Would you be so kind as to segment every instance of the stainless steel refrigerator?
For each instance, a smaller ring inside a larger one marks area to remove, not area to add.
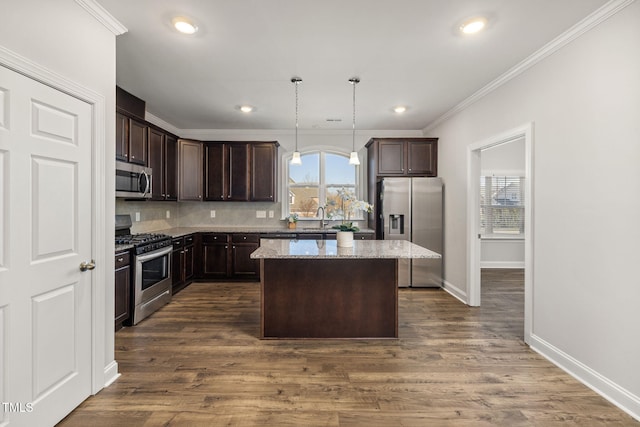
[[[400,260],[398,283],[400,287],[441,287],[443,281],[443,186],[441,178],[384,178],[377,183],[376,230],[377,239],[392,240],[407,240],[438,253],[442,255],[442,259],[416,260]]]

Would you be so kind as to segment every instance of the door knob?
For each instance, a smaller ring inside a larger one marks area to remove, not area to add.
[[[95,262],[96,261],[92,260],[89,262],[82,262],[80,265],[80,271],[85,272],[83,271],[91,270],[95,269]]]

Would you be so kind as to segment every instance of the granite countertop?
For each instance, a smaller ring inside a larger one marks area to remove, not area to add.
[[[175,238],[195,233],[203,232],[222,233],[258,233],[265,234],[288,233],[335,233],[339,230],[332,229],[329,225],[326,229],[298,227],[294,229],[290,229],[282,227],[259,227],[237,226],[218,226],[214,227],[182,227],[154,230],[155,233],[160,233],[169,235]],[[374,229],[363,228],[358,233],[375,233]]]
[[[369,259],[387,258],[396,259],[414,259],[441,258],[441,255],[430,250],[405,240],[356,240],[353,247],[349,248],[337,247],[337,240],[288,240],[262,239],[260,247],[251,254],[251,258],[258,259],[352,259],[356,258]]]
[[[127,251],[133,248],[135,246],[132,244],[116,244],[115,247],[115,253],[121,252],[123,251]]]

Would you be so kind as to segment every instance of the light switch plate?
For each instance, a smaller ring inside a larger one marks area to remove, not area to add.
[[[268,213],[269,218],[274,218],[274,212],[273,210],[269,210]]]
[[[138,222],[140,221],[140,212],[135,212],[135,221]]]
[[[166,218],[169,219],[170,219],[171,215],[170,210],[166,210]]]
[[[266,218],[266,211],[262,210],[257,210],[256,213],[256,218]]]
[[[210,216],[211,218],[215,218],[216,216],[216,212],[215,210],[211,210],[210,212]]]

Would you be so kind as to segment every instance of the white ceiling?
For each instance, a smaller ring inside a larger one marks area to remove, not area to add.
[[[295,122],[295,91],[290,77],[299,76],[304,80],[299,87],[299,129],[352,129],[352,88],[347,79],[357,75],[361,80],[356,89],[357,128],[375,130],[420,130],[465,99],[605,4],[605,0],[216,0],[97,0],[130,31],[117,38],[117,84],[145,101],[150,113],[181,129],[292,129]],[[462,36],[457,30],[461,22],[478,14],[488,18],[488,29],[474,36]],[[199,32],[190,36],[177,33],[171,26],[172,17],[188,16],[198,24]],[[251,114],[241,113],[237,107],[248,103],[257,109]],[[406,105],[408,109],[402,116],[391,111],[395,105]]]

